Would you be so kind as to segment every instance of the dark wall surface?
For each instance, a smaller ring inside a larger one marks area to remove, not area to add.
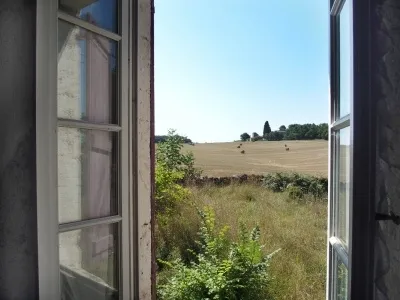
[[[0,7],[0,172],[0,299],[38,299],[37,254],[36,190],[35,97],[36,23],[36,1],[22,0],[0,0]]]
[[[372,33],[373,43],[372,57],[374,78],[373,83],[373,95],[377,101],[377,148],[376,181],[376,195],[375,208],[377,213],[388,214],[391,210],[396,214],[400,214],[400,29],[400,1],[394,0],[374,0],[372,8],[374,29]],[[375,300],[400,299],[400,227],[390,221],[380,221],[376,223],[375,242]]]

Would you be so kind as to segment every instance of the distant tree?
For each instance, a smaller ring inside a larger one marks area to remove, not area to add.
[[[291,124],[287,129],[284,134],[284,140],[308,140],[321,139],[328,140],[328,123],[323,123],[319,125],[313,124],[302,124],[304,125],[296,124]]]
[[[271,129],[268,121],[266,121],[264,125],[263,134],[264,137],[266,134],[271,133]]]
[[[251,138],[249,134],[248,133],[244,133],[240,135],[240,137],[242,141],[246,141],[250,139]]]
[[[321,139],[328,140],[329,138],[329,130],[328,125],[327,123],[323,123],[318,125],[318,138]]]
[[[280,131],[286,131],[286,126],[285,125],[281,125],[279,128]]]
[[[273,131],[275,132],[271,132],[265,135],[264,138],[268,141],[279,141],[283,140],[284,136],[283,134],[277,131]]]
[[[252,137],[255,138],[259,137],[259,134],[255,132],[253,132]]]

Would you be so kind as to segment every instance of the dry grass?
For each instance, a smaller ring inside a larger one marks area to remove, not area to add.
[[[194,154],[196,161],[196,166],[203,170],[205,175],[212,176],[229,176],[239,174],[263,174],[267,172],[293,172],[304,173],[312,175],[318,175],[327,176],[328,162],[328,145],[327,141],[321,141],[290,141],[268,142],[263,141],[253,142],[243,142],[240,149],[236,148],[241,142],[223,143],[214,143],[196,144],[195,146],[185,145],[185,150],[191,150]],[[285,150],[285,143],[290,148],[290,152]],[[240,154],[241,150],[245,150],[245,154]]]
[[[233,238],[235,239],[240,222],[245,222],[249,228],[253,227],[257,224],[261,227],[262,241],[266,246],[266,252],[269,253],[281,247],[280,252],[274,257],[271,267],[271,274],[274,278],[270,287],[274,299],[324,299],[325,295],[326,245],[326,222],[327,206],[326,202],[312,202],[300,204],[289,200],[285,193],[273,193],[260,186],[253,186],[248,185],[231,186],[220,188],[213,187],[193,188],[191,198],[199,206],[209,205],[215,210],[217,223],[222,226],[226,225],[230,226]],[[197,220],[195,211],[186,209],[185,220]]]

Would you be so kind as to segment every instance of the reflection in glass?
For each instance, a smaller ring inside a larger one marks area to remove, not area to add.
[[[105,224],[62,233],[59,234],[59,246],[61,281],[61,287],[62,299],[118,299],[118,259],[118,224]]]
[[[348,246],[349,228],[349,216],[350,190],[350,127],[342,129],[337,135],[339,140],[339,147],[338,151],[339,155],[339,162],[337,194],[337,237],[341,239]]]
[[[339,300],[347,300],[348,298],[348,271],[345,265],[337,258],[337,268],[336,289],[336,299]]]
[[[67,13],[84,20],[89,22],[97,26],[115,33],[119,32],[118,31],[118,5],[117,0],[59,0],[59,6],[60,10]]]
[[[351,69],[351,54],[352,56],[351,47],[352,44],[351,39],[352,35],[351,28],[351,20],[349,8],[350,4],[350,1],[346,1],[344,5],[340,14],[340,21],[339,19],[340,27],[340,90],[340,95],[339,110],[340,118],[350,113],[350,105],[352,97],[351,92],[352,87],[351,86],[352,78]]]
[[[93,130],[88,130],[73,128],[59,127],[58,132],[58,190],[59,222],[62,223],[107,216],[113,215],[117,214],[116,177],[115,159],[116,157],[116,133]]]
[[[63,21],[58,21],[58,93],[57,99],[58,103],[58,117],[68,119],[83,120],[100,123],[116,123],[117,85],[117,61],[116,57],[117,49],[117,43],[98,35]]]

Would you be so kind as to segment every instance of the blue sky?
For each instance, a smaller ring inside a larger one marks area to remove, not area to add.
[[[214,142],[237,140],[242,132],[262,134],[263,124],[267,119],[273,130],[283,124],[328,122],[328,36],[328,0],[249,0],[245,1],[233,0],[155,0],[155,126],[156,134],[165,134],[169,128],[177,129],[178,133],[186,135],[196,142]]]

